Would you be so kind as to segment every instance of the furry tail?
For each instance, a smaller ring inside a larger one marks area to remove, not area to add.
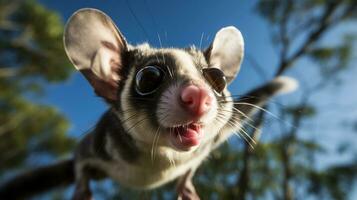
[[[0,186],[0,199],[26,199],[39,193],[52,189],[56,187],[69,185],[74,182],[74,161],[71,159],[65,160],[52,165],[47,166],[38,168],[21,174],[6,182]]]
[[[298,83],[295,79],[285,76],[279,76],[266,84],[251,91],[239,99],[235,101],[238,104],[235,104],[235,108],[239,110],[245,114],[243,117],[241,113],[237,113],[235,117],[243,120],[246,119],[246,116],[251,116],[258,111],[257,106],[262,106],[266,104],[272,97],[282,94],[286,94],[295,91],[298,87]],[[254,107],[247,104],[255,105]]]

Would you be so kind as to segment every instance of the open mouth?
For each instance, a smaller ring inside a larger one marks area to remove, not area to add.
[[[191,149],[191,148],[199,145],[203,135],[202,130],[202,125],[201,125],[197,123],[192,123],[182,126],[174,127],[173,130],[170,135],[171,135],[171,141],[176,148],[186,151]]]

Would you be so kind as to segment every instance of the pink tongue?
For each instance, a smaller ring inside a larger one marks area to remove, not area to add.
[[[184,130],[181,132],[180,133],[181,136],[188,138],[192,138],[196,136],[197,134],[198,133],[190,129],[185,129],[187,130]]]
[[[183,150],[187,150],[191,148],[200,144],[200,141],[202,137],[202,133],[201,126],[197,124],[188,124],[190,125],[180,127],[176,127],[174,132],[175,132],[173,139],[173,144],[177,146],[176,147]]]
[[[200,131],[200,127],[197,125],[190,124],[190,125],[187,126],[189,127],[181,127],[177,129],[178,134],[179,134],[184,137],[189,138],[193,138],[198,136],[196,135],[198,135]]]

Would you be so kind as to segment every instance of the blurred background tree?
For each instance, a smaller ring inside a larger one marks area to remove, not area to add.
[[[72,67],[69,62],[62,47],[63,24],[58,14],[45,8],[35,1],[1,0],[0,3],[0,153],[0,181],[2,176],[8,175],[6,172],[29,167],[29,164],[38,164],[30,161],[47,158],[57,158],[71,150],[75,141],[68,137],[67,133],[69,126],[68,120],[54,107],[41,104],[37,102],[38,98],[44,95],[43,86],[50,83],[53,84],[61,82],[67,79],[72,71]]]
[[[316,161],[317,156],[323,156],[327,150],[318,139],[312,139],[303,136],[310,133],[313,127],[308,123],[325,111],[331,111],[335,107],[322,108],[316,94],[327,91],[331,98],[341,85],[341,74],[351,71],[352,61],[355,61],[356,35],[351,35],[347,27],[356,27],[357,5],[356,0],[309,0],[295,1],[259,0],[254,10],[266,21],[271,32],[271,42],[277,53],[278,61],[276,66],[267,66],[271,69],[277,69],[273,76],[288,74],[299,78],[300,90],[295,99],[288,104],[280,99],[274,101],[263,107],[277,113],[277,117],[265,112],[258,112],[251,124],[254,128],[246,125],[245,129],[257,143],[253,148],[242,139],[233,139],[211,154],[209,159],[198,170],[194,182],[202,199],[282,199],[286,200],[299,199],[350,199],[351,191],[356,184],[357,160],[356,153],[350,144],[341,144],[338,150],[352,155],[348,162],[336,163],[321,167]],[[72,150],[74,141],[67,133],[70,122],[53,107],[39,104],[36,99],[43,94],[43,85],[50,83],[58,83],[67,79],[71,73],[72,67],[68,62],[62,47],[62,37],[63,25],[58,15],[34,1],[10,1],[0,0],[0,161],[0,181],[9,173],[21,168],[27,168],[33,158],[59,158]],[[175,196],[173,183],[154,191],[139,193],[119,187],[110,181],[94,185],[97,199],[171,199]],[[264,61],[255,60],[254,56],[246,55],[249,67],[255,68],[262,81],[272,78],[260,63],[269,63]],[[338,43],[330,43],[324,40],[327,34],[340,29],[346,29]],[[329,126],[328,121],[318,121],[323,126]],[[61,191],[52,198],[62,199]],[[343,132],[346,125],[342,124],[338,132]],[[262,133],[270,136],[265,139],[260,139]],[[313,72],[313,78],[308,74]]]
[[[339,74],[346,70],[348,70],[354,55],[356,36],[348,33],[341,37],[341,41],[337,44],[323,42],[324,36],[338,27],[351,22],[356,27],[357,11],[357,1],[309,1],[266,1],[262,0],[257,3],[256,10],[269,24],[272,43],[278,53],[278,64],[275,76],[286,73],[291,67],[295,67],[302,72],[309,73],[314,65],[308,66],[300,64],[307,60],[315,62],[320,77],[314,77],[314,80],[300,80],[300,94],[298,100],[290,106],[283,106],[278,102],[271,102],[267,107],[279,113],[278,118],[266,112],[257,113],[253,126],[262,128],[266,131],[275,133],[269,141],[260,141],[253,151],[250,145],[246,144],[241,147],[231,145],[220,151],[214,153],[210,162],[201,169],[199,177],[196,179],[204,193],[203,199],[211,199],[217,197],[228,199],[282,199],[286,200],[301,199],[312,197],[319,199],[347,199],[356,183],[357,169],[357,158],[353,159],[346,163],[336,164],[322,168],[316,164],[316,154],[323,154],[325,149],[320,144],[318,139],[314,140],[301,137],[301,133],[310,131],[304,123],[318,114],[319,103],[314,96],[326,88],[330,91],[330,95],[335,94],[330,85],[336,84],[339,79]],[[259,140],[261,132],[248,126],[246,128],[255,140]],[[252,64],[260,71],[265,71],[253,58],[248,58]],[[280,127],[276,128],[269,127],[269,121],[279,121]],[[353,149],[344,148],[344,150],[354,154]],[[217,183],[216,187],[212,188],[212,182]],[[215,169],[213,172],[207,169]],[[211,179],[205,179],[208,175]]]

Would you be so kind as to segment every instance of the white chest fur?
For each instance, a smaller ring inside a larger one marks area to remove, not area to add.
[[[131,188],[144,189],[150,189],[158,187],[175,179],[182,175],[189,170],[197,168],[204,159],[209,153],[209,147],[202,147],[199,153],[178,153],[166,148],[159,149],[154,160],[152,160],[150,153],[141,155],[139,160],[134,163],[129,163],[119,157],[111,161],[106,161],[95,159],[87,160],[85,164],[91,164],[100,168],[112,179],[116,181],[120,184]]]

